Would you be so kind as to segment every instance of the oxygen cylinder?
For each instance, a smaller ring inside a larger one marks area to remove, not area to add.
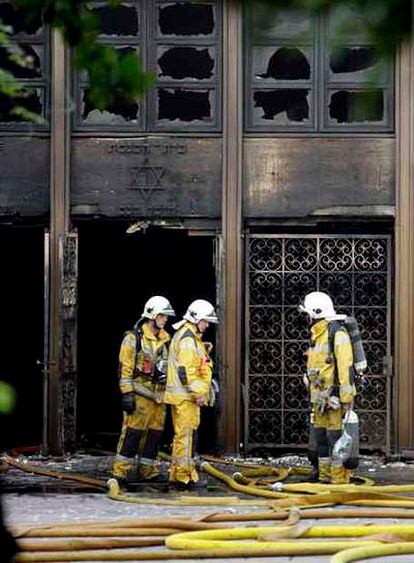
[[[349,458],[343,463],[344,467],[347,469],[357,469],[359,462],[359,421],[357,413],[353,410],[352,410],[345,414],[343,421],[343,427],[346,432],[352,439],[352,446]]]
[[[354,369],[359,376],[363,371],[367,369],[367,362],[359,329],[357,321],[354,317],[347,316],[344,323],[350,337],[352,343],[354,360]]]

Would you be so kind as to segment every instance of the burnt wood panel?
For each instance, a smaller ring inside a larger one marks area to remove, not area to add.
[[[47,214],[49,207],[49,140],[40,138],[2,137],[0,141],[0,216],[35,216]]]
[[[216,138],[204,139],[185,139],[157,137],[138,139],[75,139],[73,143],[71,205],[73,214],[95,214],[111,217],[199,217],[216,218],[220,216],[221,181],[221,140]]]
[[[345,207],[393,206],[395,201],[395,179],[394,138],[307,139],[285,138],[283,139],[246,139],[244,147],[244,164],[245,168],[244,201],[245,216],[249,218],[292,217],[301,217],[314,214],[321,214],[333,207]]]

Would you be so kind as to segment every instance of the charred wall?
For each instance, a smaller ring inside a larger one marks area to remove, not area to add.
[[[50,175],[49,148],[49,140],[45,138],[23,137],[1,137],[0,142],[0,217],[24,217],[46,215],[49,209],[49,179]]]
[[[358,209],[364,208],[367,215],[372,209],[372,215],[389,212],[395,204],[395,140],[389,137],[379,138],[286,138],[244,139],[244,210],[246,218],[271,218],[304,217],[311,215],[347,215],[347,208],[358,216]]]
[[[72,213],[76,215],[92,214],[107,217],[168,217],[219,218],[221,210],[221,139],[215,138],[193,139],[162,137],[163,138],[123,139],[74,139],[73,144],[71,199]]]

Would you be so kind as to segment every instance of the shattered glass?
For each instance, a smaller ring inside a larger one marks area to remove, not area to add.
[[[159,31],[162,35],[193,36],[204,35],[204,36],[213,34],[215,30],[214,9],[211,4],[198,3],[194,4],[185,2],[179,2],[172,4],[166,4],[158,7],[159,15],[158,21]]]
[[[139,107],[138,102],[134,101],[128,100],[120,96],[116,96],[113,102],[107,105],[107,107],[102,111],[96,108],[92,101],[90,100],[89,89],[85,88],[83,91],[82,101],[82,119],[85,124],[117,124],[136,123],[139,115]]]
[[[384,92],[378,89],[360,91],[354,90],[339,90],[331,93],[329,105],[329,118],[339,123],[353,123],[376,122],[383,122],[385,109],[384,98]]]
[[[30,10],[30,18],[29,20],[27,10],[20,9],[15,5],[5,2],[0,2],[0,19],[4,25],[12,27],[15,34],[22,33],[29,35],[35,35],[42,32],[42,23],[40,13],[36,14],[35,10]]]
[[[114,7],[112,7],[106,4],[102,5],[93,6],[91,10],[99,20],[99,30],[101,35],[112,36],[136,36],[139,32],[139,24],[138,7],[135,5],[130,5],[122,3]]]
[[[389,79],[389,72],[385,61],[380,55],[377,49],[373,46],[346,46],[334,48],[330,53],[329,60],[330,81],[339,82],[359,82],[372,80],[376,82]]]
[[[278,124],[293,123],[303,123],[309,120],[309,103],[308,98],[310,93],[310,89],[280,89],[276,90],[257,90],[253,92],[254,108],[261,108],[262,112],[255,111],[256,122],[263,120],[271,120]]]
[[[28,63],[28,66],[21,66],[10,59],[9,55],[4,48],[0,46],[0,67],[5,71],[9,72],[14,75],[15,78],[26,79],[33,79],[42,77],[42,69],[43,49],[41,46],[19,45],[21,55],[25,58]]]
[[[210,90],[193,90],[181,88],[160,88],[157,93],[158,101],[158,109],[157,116],[158,120],[165,120],[172,121],[176,120],[184,122],[205,121],[210,121],[212,117],[210,94]]]
[[[27,119],[25,117],[13,114],[12,111],[17,105],[39,116],[42,116],[44,101],[44,94],[42,89],[38,88],[26,88],[27,95],[11,98],[0,92],[0,122],[31,122]]]
[[[158,57],[159,77],[167,77],[178,80],[187,78],[199,80],[207,79],[212,77],[215,63],[211,48],[199,48],[187,46],[173,46],[175,47],[166,48],[162,54]]]
[[[311,67],[310,60],[311,56],[310,49],[304,49],[296,47],[280,47],[276,48],[264,47],[255,47],[253,55],[253,63],[255,78],[260,79],[293,80],[309,80],[311,75]],[[266,69],[265,72],[259,73],[258,68]]]

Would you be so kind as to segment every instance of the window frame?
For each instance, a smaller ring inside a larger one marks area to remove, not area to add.
[[[210,4],[214,6],[215,14],[215,30],[211,36],[164,36],[157,33],[158,21],[158,6],[162,4],[191,3],[191,0],[151,0],[131,1],[125,0],[124,4],[133,4],[139,6],[139,15],[140,27],[138,36],[104,36],[100,36],[98,41],[115,46],[131,46],[135,44],[140,45],[142,65],[144,70],[157,73],[157,51],[159,47],[176,45],[200,47],[212,47],[215,52],[215,59],[214,76],[206,80],[176,79],[159,78],[155,73],[154,85],[139,99],[140,111],[140,118],[139,123],[128,124],[104,123],[82,123],[81,89],[87,82],[82,79],[79,73],[74,72],[74,94],[76,101],[76,108],[73,126],[74,132],[81,133],[87,132],[102,133],[108,132],[115,133],[216,133],[221,131],[222,111],[222,0],[203,0],[203,4]],[[171,123],[159,124],[157,117],[157,91],[159,87],[170,89],[203,90],[210,89],[214,92],[211,105],[212,117],[211,123],[203,123],[179,122],[174,119]]]
[[[37,123],[30,121],[0,121],[0,134],[12,132],[33,133],[42,133],[50,131],[50,70],[51,66],[50,55],[50,29],[43,23],[40,33],[34,34],[30,34],[23,32],[19,32],[12,35],[10,43],[25,46],[41,46],[43,53],[43,58],[41,59],[42,69],[42,76],[37,78],[16,78],[16,81],[26,87],[41,90],[43,99],[41,116],[43,121],[41,123]],[[10,4],[10,2],[0,2],[6,4]]]
[[[329,15],[309,16],[313,22],[313,33],[310,87],[311,98],[310,109],[310,123],[294,123],[278,124],[271,120],[267,123],[257,123],[254,118],[254,107],[253,93],[259,86],[253,75],[253,58],[254,48],[262,46],[277,47],[286,45],[300,47],[307,46],[311,43],[300,42],[292,38],[270,36],[252,40],[250,32],[250,14],[246,13],[244,29],[244,52],[246,72],[244,78],[244,129],[246,133],[298,133],[322,135],[336,133],[382,133],[389,134],[394,132],[394,75],[395,63],[391,60],[387,62],[387,80],[374,84],[369,87],[367,81],[356,82],[348,81],[336,82],[331,80],[329,74],[329,64],[330,50],[328,40]],[[363,91],[377,89],[382,90],[384,98],[384,118],[382,122],[351,123],[333,123],[329,116],[329,93],[341,89],[351,91],[358,90]],[[260,83],[260,90],[273,90],[285,88],[296,89],[301,88],[299,80],[284,81],[278,80],[267,84]],[[375,46],[359,37],[349,37],[342,46]]]

